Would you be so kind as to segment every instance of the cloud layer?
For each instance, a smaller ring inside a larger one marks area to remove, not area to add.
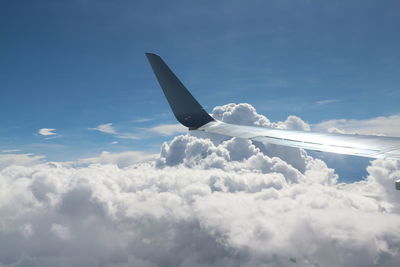
[[[400,261],[400,194],[394,190],[393,181],[400,178],[400,162],[377,160],[371,162],[366,180],[351,184],[339,184],[337,174],[322,161],[311,157],[301,150],[269,146],[240,139],[193,132],[189,135],[178,136],[163,145],[160,154],[155,160],[145,163],[128,163],[122,167],[114,164],[93,164],[86,167],[76,167],[55,163],[29,162],[30,166],[10,163],[0,171],[0,264],[4,266],[261,266],[397,266]],[[284,122],[273,123],[246,104],[231,104],[215,108],[212,115],[228,122],[236,121],[243,124],[306,130],[310,127],[294,115]],[[117,161],[132,155],[121,155]],[[103,158],[113,157],[104,153]]]

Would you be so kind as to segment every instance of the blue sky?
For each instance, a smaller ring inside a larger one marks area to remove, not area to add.
[[[157,152],[162,142],[172,138],[147,129],[160,125],[176,123],[146,60],[144,52],[156,52],[162,56],[209,112],[216,105],[244,102],[251,103],[257,110],[273,121],[283,120],[289,115],[296,115],[311,124],[337,119],[365,120],[380,116],[390,116],[400,113],[400,28],[400,1],[133,1],[2,1],[0,5],[0,115],[0,150],[13,150],[44,155],[50,160],[69,160],[96,155],[103,151],[114,152],[132,150]],[[124,138],[89,129],[109,122]],[[56,129],[56,135],[41,136],[38,131],[43,128]]]

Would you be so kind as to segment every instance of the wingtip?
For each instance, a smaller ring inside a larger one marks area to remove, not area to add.
[[[161,57],[153,53],[145,53],[150,64],[173,112],[178,121],[185,126],[191,129],[196,129],[209,122],[214,120],[201,106],[176,76],[162,59]]]
[[[155,53],[148,52],[144,54],[148,57],[161,57],[159,55]]]

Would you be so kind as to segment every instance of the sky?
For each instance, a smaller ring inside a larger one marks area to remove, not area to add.
[[[80,156],[92,156],[104,150],[111,151],[140,150],[157,152],[165,136],[144,130],[162,124],[176,124],[143,53],[152,52],[160,54],[210,113],[215,106],[231,103],[249,103],[273,121],[283,121],[290,115],[299,116],[310,124],[339,119],[367,120],[375,117],[396,115],[400,112],[398,101],[400,97],[400,65],[399,5],[398,1],[332,1],[325,3],[318,1],[167,1],[2,1],[0,13],[1,52],[0,71],[0,86],[2,94],[0,101],[0,145],[3,150],[16,150],[45,155],[51,160],[73,160]],[[109,123],[126,137],[120,138],[89,129]],[[41,128],[55,129],[55,135],[39,135]]]
[[[184,266],[397,266],[400,259],[400,199],[393,182],[400,179],[400,161],[381,160],[308,151],[197,132],[188,133],[175,119],[145,57],[146,52],[158,53],[211,115],[231,122],[289,129],[396,136],[400,136],[400,26],[400,1],[315,1],[311,0],[241,1],[141,1],[69,0],[15,1],[3,0],[0,6],[0,266]]]

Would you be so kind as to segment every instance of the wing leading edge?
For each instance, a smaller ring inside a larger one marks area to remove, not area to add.
[[[151,53],[145,53],[148,59],[163,91],[177,120],[191,130],[195,129],[207,132],[248,139],[261,142],[313,150],[374,158],[379,158],[400,160],[400,137],[375,136],[325,133],[300,131],[287,130],[230,124],[215,120],[210,116],[184,86],[159,56]]]

